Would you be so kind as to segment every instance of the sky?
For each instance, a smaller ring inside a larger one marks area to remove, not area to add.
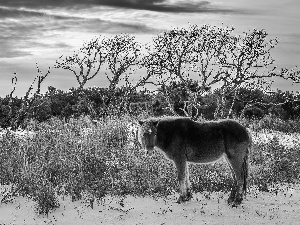
[[[18,79],[15,95],[22,97],[37,74],[36,63],[45,75],[49,67],[53,67],[57,59],[62,55],[70,55],[81,47],[83,43],[100,35],[107,36],[123,33],[133,34],[138,42],[145,44],[150,42],[154,36],[166,30],[178,27],[186,28],[190,25],[196,24],[200,26],[206,24],[217,26],[234,26],[236,34],[241,34],[254,28],[259,29],[265,29],[271,38],[279,37],[279,45],[271,52],[277,66],[291,68],[296,66],[300,67],[300,0],[210,0],[206,1],[196,0],[185,1],[181,0],[0,0],[0,96],[3,97],[11,92],[12,87],[11,80],[16,72]],[[69,71],[61,69],[52,68],[51,72],[42,85],[42,91],[46,92],[48,85],[64,90],[78,86],[74,75]],[[272,87],[275,89],[299,91],[300,84],[292,85],[292,82],[276,79]],[[107,87],[108,82],[103,70],[94,79],[88,82],[86,86],[94,86]],[[142,74],[135,74],[133,78],[137,78]]]

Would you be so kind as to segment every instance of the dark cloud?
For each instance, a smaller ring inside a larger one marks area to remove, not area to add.
[[[179,1],[175,4],[171,4],[164,0],[124,0],[118,1],[120,0],[93,0],[91,1],[95,4],[105,5],[109,6],[129,8],[146,10],[162,12],[183,12],[187,13],[198,12],[229,12],[233,10],[225,9],[219,9],[212,6],[209,1],[198,1],[190,2],[184,1]]]
[[[47,46],[42,44],[44,39],[48,39],[50,34],[63,38],[63,33],[66,31],[75,33],[80,32],[98,34],[109,33],[113,34],[118,33],[130,33],[134,34],[147,33],[156,33],[160,31],[150,27],[137,21],[130,23],[113,21],[96,18],[86,18],[80,13],[83,8],[86,15],[86,9],[96,6],[102,5],[117,8],[122,8],[146,10],[165,12],[230,12],[226,9],[214,8],[209,1],[172,1],[172,5],[168,0],[0,0],[0,57],[11,57],[22,56],[31,54],[27,49],[31,46],[38,46],[41,48],[57,48],[61,50],[62,46],[58,46],[47,44]],[[59,7],[66,13],[59,14],[60,10],[50,10]],[[7,18],[16,18],[17,20],[7,20]],[[56,31],[56,34],[51,33],[51,31]],[[66,49],[68,46],[64,46]]]
[[[93,5],[103,5],[121,8],[125,8],[145,10],[155,11],[162,12],[186,12],[184,13],[205,12],[222,13],[235,12],[232,9],[220,8],[214,6],[208,1],[189,1],[191,2],[183,1],[178,1],[172,4],[165,0],[84,0],[22,0],[1,0],[0,6],[19,6],[32,7],[59,7],[63,6],[72,7],[83,7]]]

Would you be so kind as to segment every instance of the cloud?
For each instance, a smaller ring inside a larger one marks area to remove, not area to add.
[[[88,15],[82,12],[75,14],[66,10],[55,11],[55,10],[30,9],[26,8],[6,7],[0,7],[0,58],[12,58],[33,55],[32,49],[56,49],[60,51],[74,47],[74,45],[70,45],[66,39],[67,36],[75,37],[80,33],[89,34],[94,37],[103,33],[109,33],[113,34],[122,32],[135,34],[142,33],[153,33],[155,29],[147,26],[143,24],[119,22],[107,20],[103,20],[99,18]]]
[[[51,13],[51,11],[47,11],[39,9],[24,8],[16,7],[4,7],[0,5],[0,19],[3,18],[17,18],[15,19],[22,18],[20,19],[25,18],[23,19],[35,17],[37,18],[40,17],[46,17],[54,19],[74,19],[77,17],[58,15],[60,14]]]
[[[178,0],[173,1],[167,0],[84,0],[86,1],[78,0],[17,0],[1,0],[0,6],[1,6],[34,7],[40,8],[49,7],[88,7],[92,5],[101,5],[122,8],[126,8],[140,10],[147,10],[161,12],[179,12],[190,13],[203,12],[222,13],[235,12],[231,9],[218,7],[213,5],[208,1],[202,1],[192,0],[188,1]]]
[[[228,12],[232,10],[224,9],[218,9],[212,6],[210,2],[208,1],[188,1],[190,2],[184,1],[172,1],[172,2],[165,0],[124,0],[98,0],[93,1],[95,5],[96,4],[105,5],[110,6],[137,9],[154,11],[163,12],[183,12],[187,13],[200,12]]]
[[[143,23],[144,20],[134,19],[125,20],[115,17],[116,12],[118,7],[118,12],[131,13],[138,10],[144,10],[162,12],[184,12],[188,13],[197,12],[207,12],[224,13],[231,10],[220,7],[215,7],[208,1],[202,1],[192,0],[188,1],[178,0],[84,0],[0,0],[0,46],[1,50],[0,54],[0,58],[7,57],[15,57],[33,54],[29,49],[35,46],[42,48],[61,48],[61,46],[56,46],[52,41],[46,42],[50,39],[49,35],[54,35],[56,39],[64,41],[66,35],[73,35],[74,38],[78,33],[93,34],[93,36],[105,33],[113,34],[118,33],[131,33],[133,34],[156,33],[161,32],[150,23]],[[144,12],[139,11],[139,18],[143,17]]]
[[[0,58],[11,58],[23,56],[28,55],[32,55],[23,48],[27,46],[27,41],[31,39],[34,35],[34,31],[36,31],[37,27],[29,24],[17,22],[17,23],[12,21],[6,20],[1,20],[0,18],[0,50],[1,48],[0,54]]]

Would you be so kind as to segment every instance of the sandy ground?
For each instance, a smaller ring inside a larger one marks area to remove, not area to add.
[[[67,197],[64,198],[60,197],[60,207],[46,216],[36,214],[34,210],[35,205],[31,200],[17,196],[12,202],[4,203],[0,204],[0,225],[17,224],[35,225],[36,224],[73,224],[71,225],[83,224],[87,225],[92,224],[176,224],[276,224],[300,224],[300,187],[285,190],[281,190],[276,195],[275,192],[269,193],[251,190],[243,204],[236,208],[229,207],[226,203],[228,193],[200,193],[194,194],[193,199],[189,202],[182,204],[175,203],[177,195],[162,198],[154,199],[150,197],[139,197],[127,196],[123,199],[116,197],[107,197],[96,203],[92,209],[84,200],[73,202]]]

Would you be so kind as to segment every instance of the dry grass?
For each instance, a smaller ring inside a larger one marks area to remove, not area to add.
[[[173,193],[177,190],[176,171],[171,162],[167,160],[158,152],[150,157],[135,143],[128,125],[132,122],[132,118],[126,117],[101,120],[95,123],[85,116],[79,119],[71,119],[67,122],[53,118],[46,123],[38,123],[32,122],[26,129],[33,131],[28,135],[21,136],[9,131],[4,133],[0,139],[0,178],[1,184],[14,184],[11,193],[27,196],[36,202],[36,211],[41,214],[46,214],[59,206],[57,195],[70,195],[74,201],[85,197],[92,208],[95,199],[100,199],[108,195],[114,195],[123,196],[128,194],[141,196],[148,195],[153,197],[166,196]],[[250,185],[255,186],[264,191],[269,190],[271,186],[280,182],[289,183],[299,182],[300,167],[299,163],[300,151],[300,142],[293,142],[293,148],[287,147],[286,143],[281,141],[282,135],[273,135],[271,139],[263,141],[264,133],[271,131],[268,130],[254,132],[254,146],[251,159]],[[229,191],[231,183],[230,171],[225,161],[221,160],[213,165],[191,165],[190,170],[192,187],[194,192],[209,191]],[[6,198],[2,197],[1,201],[6,202]]]

